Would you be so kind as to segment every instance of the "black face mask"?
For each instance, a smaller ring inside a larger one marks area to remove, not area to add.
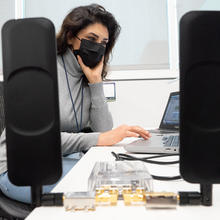
[[[105,53],[105,48],[102,44],[94,42],[89,40],[83,39],[81,39],[81,42],[79,50],[74,50],[74,54],[76,55],[80,55],[80,56],[82,59],[83,63],[87,66],[91,68],[95,67],[101,60],[103,56]]]

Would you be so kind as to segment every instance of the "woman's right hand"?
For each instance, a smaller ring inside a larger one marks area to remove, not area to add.
[[[140,136],[144,138],[144,139],[148,139],[151,137],[150,133],[146,130],[139,126],[134,126],[122,125],[114,129],[100,134],[98,140],[97,146],[110,146],[115,144],[123,140],[124,138],[129,137],[138,137]]]
[[[78,62],[82,69],[82,70],[86,76],[90,84],[91,82],[92,84],[102,82],[102,71],[104,63],[103,64],[104,60],[104,56],[103,56],[101,61],[98,64],[98,65],[93,68],[91,68],[85,65],[82,60],[80,56],[78,54],[77,59],[78,57]]]

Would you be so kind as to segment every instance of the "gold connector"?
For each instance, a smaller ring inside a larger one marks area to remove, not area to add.
[[[117,188],[115,188],[108,186],[103,186],[103,187],[96,189],[96,193],[95,200],[96,205],[109,205],[113,206],[117,205],[118,195],[119,193]]]
[[[133,190],[130,188],[126,189],[123,189],[122,193],[124,201],[124,204],[129,206],[130,205],[144,205],[146,202],[146,198],[145,194],[146,194],[145,190],[142,188],[137,188],[134,190]]]

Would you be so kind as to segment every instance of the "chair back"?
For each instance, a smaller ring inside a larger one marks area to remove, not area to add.
[[[5,127],[5,119],[4,104],[4,98],[3,91],[4,93],[3,88],[3,83],[4,82],[0,81],[0,136]]]

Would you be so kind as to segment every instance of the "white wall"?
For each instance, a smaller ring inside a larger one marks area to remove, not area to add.
[[[138,81],[116,81],[116,102],[109,102],[109,108],[112,114],[114,123],[114,128],[121,124],[135,125],[139,125],[146,128],[151,127],[155,127],[159,126],[160,121],[162,117],[170,92],[175,91],[179,91],[179,80],[142,80]]]
[[[114,128],[122,124],[134,125],[138,125],[146,128],[153,127],[158,127],[164,111],[170,92],[175,91],[179,91],[179,80],[139,80],[135,81],[116,81],[116,101],[110,102],[108,103],[109,109],[113,116]],[[3,79],[2,75],[0,75],[0,81],[4,80]]]

